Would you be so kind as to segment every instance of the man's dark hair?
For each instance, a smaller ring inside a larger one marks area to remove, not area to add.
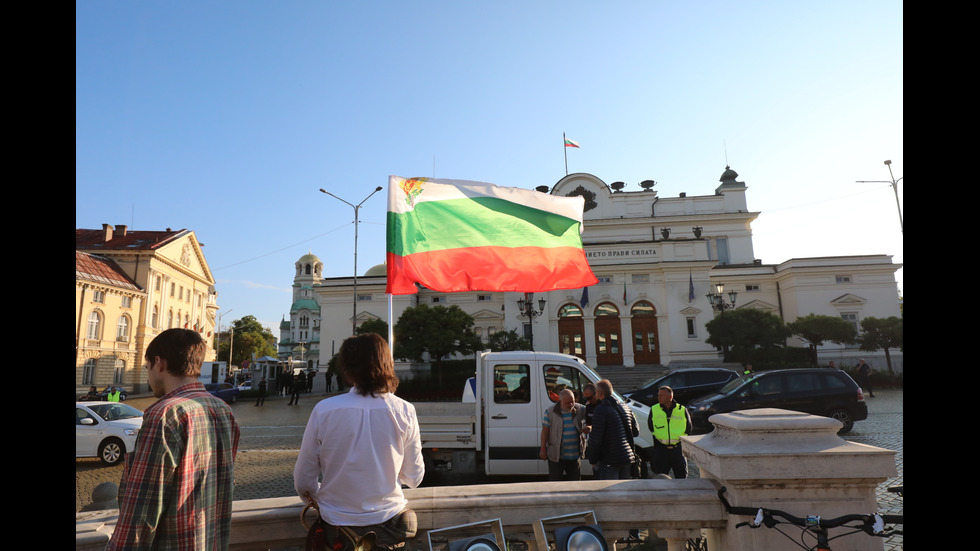
[[[596,387],[594,383],[588,382],[590,383],[586,383],[582,388],[583,393],[586,390],[591,390],[594,394],[596,391]]]
[[[199,376],[207,348],[205,341],[198,332],[192,330],[179,328],[172,328],[162,332],[154,338],[147,348],[145,354],[145,358],[149,363],[156,357],[160,357],[166,361],[168,372],[176,376]]]
[[[358,393],[362,395],[375,395],[385,393],[394,393],[400,381],[395,374],[391,353],[388,345],[384,338],[374,332],[346,338],[337,354],[337,364],[341,373],[349,384],[357,388]]]

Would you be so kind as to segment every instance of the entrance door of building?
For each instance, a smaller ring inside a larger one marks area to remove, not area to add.
[[[596,307],[595,316],[595,335],[596,339],[597,365],[623,365],[621,330],[621,324],[618,309],[610,303],[603,303]]]
[[[631,310],[631,325],[633,336],[634,363],[638,365],[659,364],[660,360],[656,313],[652,304],[645,301],[639,301]]]
[[[561,308],[559,312],[558,331],[560,352],[565,354],[574,355],[585,360],[584,323],[581,309],[574,305],[566,305]]]

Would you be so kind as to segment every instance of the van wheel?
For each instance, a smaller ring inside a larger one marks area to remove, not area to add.
[[[838,431],[837,435],[844,435],[851,431],[854,425],[854,421],[850,413],[844,409],[836,409],[828,416],[843,423],[843,427]]]

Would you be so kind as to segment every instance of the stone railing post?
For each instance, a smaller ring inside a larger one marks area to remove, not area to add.
[[[850,514],[863,514],[877,511],[876,486],[897,473],[893,451],[846,441],[836,434],[841,424],[833,419],[778,409],[756,409],[715,415],[709,419],[716,429],[710,434],[684,437],[684,453],[699,466],[702,478],[710,479],[727,488],[727,498],[732,505],[743,507],[762,507],[780,509],[796,516],[818,515],[827,518]],[[788,540],[776,530],[763,527],[735,529],[735,525],[751,518],[729,516],[726,527],[709,536],[721,549],[728,551],[787,548]],[[880,551],[883,547],[882,539],[858,533],[835,540],[834,547],[865,551]],[[797,538],[800,533],[790,526],[786,526],[788,533]]]

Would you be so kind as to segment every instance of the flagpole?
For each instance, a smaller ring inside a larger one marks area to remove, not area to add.
[[[564,131],[563,134],[563,147],[565,164],[566,176],[568,175],[567,160],[567,154],[566,137]]]
[[[392,354],[392,362],[394,362],[393,351],[394,344],[393,339],[392,306],[392,296],[389,292],[387,295],[387,307],[388,329],[388,340],[391,356]]]

